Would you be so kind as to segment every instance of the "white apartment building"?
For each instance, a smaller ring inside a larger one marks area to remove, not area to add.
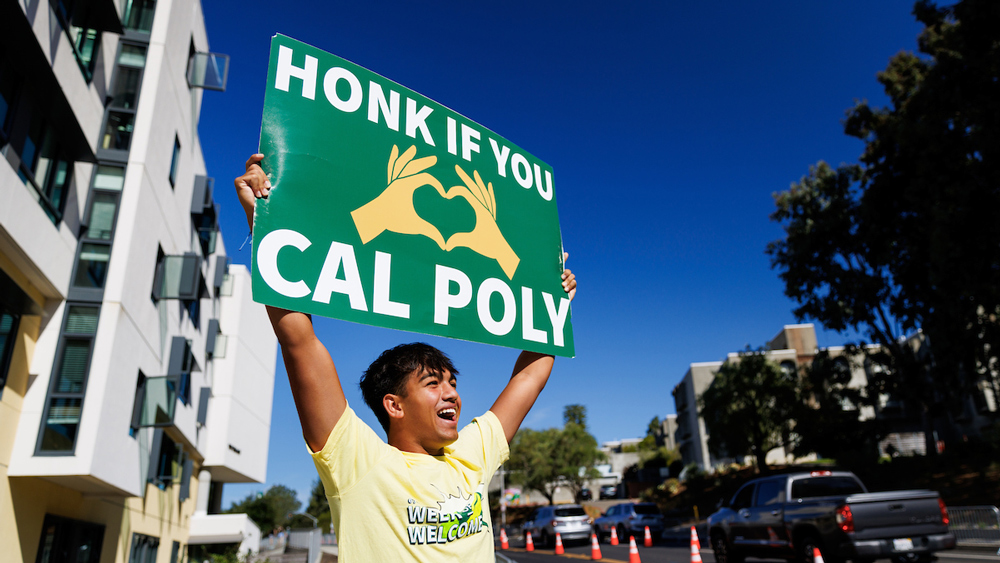
[[[185,560],[199,544],[234,543],[249,549],[260,533],[245,515],[218,515],[224,482],[264,482],[277,346],[263,307],[251,301],[248,270],[228,263],[197,130],[201,102],[205,89],[224,89],[228,58],[210,53],[200,0],[11,0],[0,3],[0,156],[0,403],[0,541],[5,562],[172,563]]]

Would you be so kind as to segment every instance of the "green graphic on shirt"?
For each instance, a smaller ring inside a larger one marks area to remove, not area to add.
[[[489,529],[489,524],[484,517],[482,504],[484,485],[481,484],[475,493],[468,497],[449,495],[445,495],[445,500],[437,502],[437,507],[417,506],[415,499],[409,499],[407,508],[408,534],[410,545],[445,544]]]

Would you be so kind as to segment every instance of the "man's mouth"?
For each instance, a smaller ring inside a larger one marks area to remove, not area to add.
[[[453,407],[449,407],[438,411],[437,416],[445,420],[451,421],[455,421],[457,418],[457,410]]]

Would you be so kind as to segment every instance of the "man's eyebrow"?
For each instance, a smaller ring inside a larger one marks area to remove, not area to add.
[[[420,377],[419,381],[422,381],[428,378],[443,379],[443,373],[436,371],[427,371]]]

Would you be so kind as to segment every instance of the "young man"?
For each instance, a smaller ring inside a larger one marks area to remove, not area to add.
[[[545,385],[553,366],[553,356],[524,351],[516,361],[510,381],[489,411],[458,431],[462,403],[455,383],[458,372],[444,353],[426,344],[407,344],[383,352],[361,379],[362,394],[387,433],[388,445],[359,419],[347,403],[333,361],[314,333],[310,317],[302,313],[267,307],[281,349],[303,433],[326,491],[339,544],[339,557],[343,562],[410,561],[493,562],[494,544],[486,488],[493,474],[509,455],[508,444]],[[258,164],[265,156],[257,153],[246,162],[246,173],[235,179],[237,193],[251,227],[256,198],[266,197],[272,186]],[[572,300],[576,290],[576,278],[567,268],[562,275],[562,286]]]

